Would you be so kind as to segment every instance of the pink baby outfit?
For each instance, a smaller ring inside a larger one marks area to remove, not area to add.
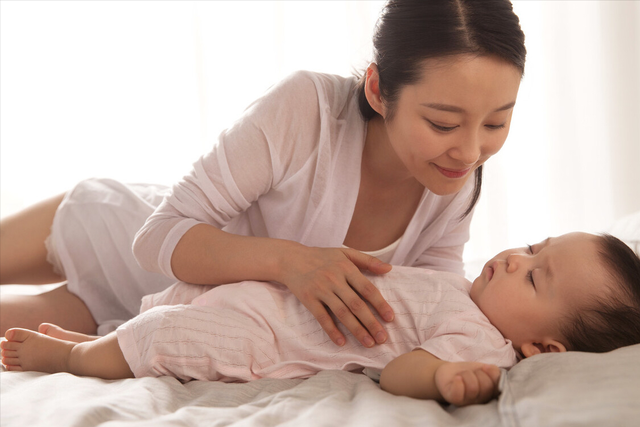
[[[145,297],[142,308],[153,307],[118,328],[117,337],[125,358],[136,377],[169,375],[184,380],[248,381],[263,378],[305,378],[323,370],[336,370],[380,372],[388,362],[400,355],[421,347],[444,361],[479,361],[509,368],[517,362],[516,353],[512,346],[489,321],[469,297],[471,283],[462,277],[451,273],[397,266],[385,276],[368,275],[395,311],[395,321],[388,323],[382,321],[389,335],[387,343],[366,349],[338,322],[339,327],[348,340],[341,348],[332,342],[312,315],[286,287],[276,284],[250,281],[215,287],[206,287],[179,282],[162,293]],[[158,304],[188,301],[192,304],[153,306]]]

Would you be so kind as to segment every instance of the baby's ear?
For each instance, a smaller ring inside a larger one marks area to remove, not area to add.
[[[521,352],[525,358],[527,358],[537,354],[545,353],[562,352],[566,352],[567,350],[563,344],[555,340],[549,339],[542,342],[530,342],[524,343],[521,347]]]

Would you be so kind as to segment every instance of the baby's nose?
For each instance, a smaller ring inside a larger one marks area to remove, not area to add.
[[[521,262],[522,256],[521,254],[513,253],[509,255],[508,255],[506,259],[506,269],[508,273],[512,273],[516,271],[517,271],[518,267]]]

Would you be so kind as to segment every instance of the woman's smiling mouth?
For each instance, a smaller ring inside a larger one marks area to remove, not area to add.
[[[435,165],[435,166],[441,174],[448,178],[456,179],[461,178],[467,175],[471,168],[467,168],[462,170],[456,170],[443,168],[437,165]]]

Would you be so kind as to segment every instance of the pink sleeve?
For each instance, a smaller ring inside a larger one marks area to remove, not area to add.
[[[452,321],[442,326],[436,334],[418,347],[432,354],[439,359],[452,362],[478,362],[497,365],[502,368],[509,368],[517,363],[517,354],[510,341],[505,339],[493,325],[475,322],[467,319],[452,319]]]

